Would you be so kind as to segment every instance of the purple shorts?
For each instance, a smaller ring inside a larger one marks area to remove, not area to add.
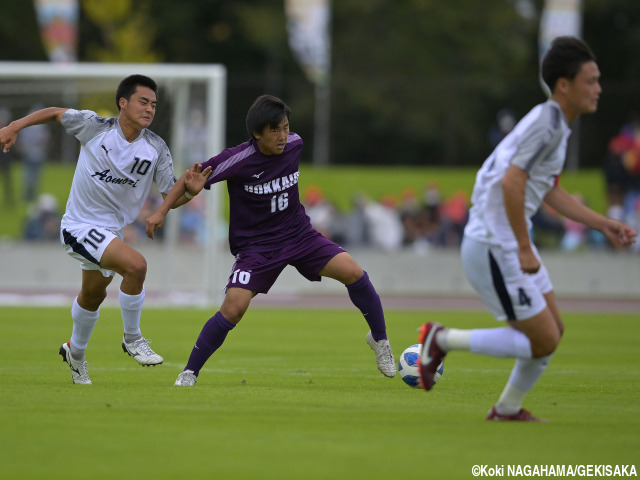
[[[311,281],[321,281],[319,273],[326,264],[335,256],[345,250],[316,231],[311,229],[293,242],[277,250],[265,252],[244,251],[237,254],[226,288],[234,287],[246,289],[258,293],[267,293],[287,265],[292,265],[306,278]]]

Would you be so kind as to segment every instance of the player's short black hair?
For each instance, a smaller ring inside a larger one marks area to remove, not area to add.
[[[288,119],[291,113],[291,108],[285,104],[282,100],[274,96],[268,95],[262,95],[256,99],[248,111],[246,119],[246,127],[250,136],[253,138],[255,133],[261,133],[265,127],[277,127],[285,117]]]
[[[551,91],[553,91],[559,78],[565,78],[569,80],[573,80],[580,70],[583,64],[591,61],[596,62],[596,57],[588,45],[582,40],[575,37],[567,36],[561,36],[554,39],[549,49],[542,60],[541,71],[542,78]]]
[[[149,77],[143,75],[135,74],[123,79],[120,83],[116,92],[115,99],[118,110],[120,110],[119,99],[124,97],[128,102],[132,94],[134,94],[138,86],[148,87],[157,94],[157,85],[155,81]]]

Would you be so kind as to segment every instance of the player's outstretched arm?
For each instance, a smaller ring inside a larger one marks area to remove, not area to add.
[[[601,232],[610,240],[612,244],[618,247],[628,246],[636,241],[637,231],[631,227],[617,220],[605,216],[589,208],[572,195],[567,192],[559,185],[557,185],[546,194],[544,201],[555,210],[562,215],[570,219],[584,224],[589,227]]]
[[[212,170],[210,166],[203,170],[201,165],[197,163],[191,169],[186,171],[176,182],[169,192],[163,196],[163,202],[151,216],[147,218],[146,225],[146,232],[150,239],[154,239],[154,232],[163,226],[167,214],[170,209],[180,207],[191,200],[184,195],[188,190],[194,196],[201,191]],[[186,178],[189,178],[189,189],[187,189]]]
[[[34,125],[55,122],[60,122],[63,114],[68,110],[67,108],[53,107],[49,107],[33,112],[26,116],[19,119],[15,120],[5,127],[0,130],[0,147],[6,154],[16,142],[19,131],[27,127]]]
[[[163,226],[168,211],[175,206],[180,199],[182,205],[190,200],[183,196],[186,190],[184,184],[184,174],[176,182],[167,194],[163,196],[163,202],[153,214],[146,219],[146,233],[150,239],[154,239],[154,232]]]
[[[171,209],[177,208],[187,203],[201,191],[206,183],[207,178],[211,175],[212,169],[210,166],[203,170],[202,165],[196,162],[191,169],[186,171],[184,175],[176,183],[180,182],[184,183],[185,189],[184,193],[176,199],[176,201],[171,205]]]

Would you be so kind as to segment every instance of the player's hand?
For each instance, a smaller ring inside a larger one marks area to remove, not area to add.
[[[146,233],[150,239],[154,239],[154,232],[158,229],[164,224],[165,217],[162,213],[156,212],[146,219]]]
[[[197,195],[204,187],[208,178],[212,172],[212,167],[209,166],[203,169],[201,164],[195,163],[193,167],[185,173],[184,181],[187,191],[192,195]]]
[[[17,137],[18,132],[13,129],[9,126],[0,129],[0,147],[4,153],[9,152],[10,148],[15,144]]]
[[[609,218],[601,231],[611,242],[615,247],[625,247],[630,245],[636,241],[637,233],[635,229],[617,220]]]
[[[203,170],[202,166],[201,164],[196,162],[191,169],[192,172],[197,173],[202,173],[207,179],[209,175],[210,175],[212,171],[212,167],[210,166]]]
[[[521,269],[524,273],[532,274],[537,272],[540,268],[540,262],[537,256],[533,252],[532,248],[530,246],[525,248],[520,248],[518,255]]]

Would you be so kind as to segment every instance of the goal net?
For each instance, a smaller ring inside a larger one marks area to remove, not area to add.
[[[226,69],[223,65],[157,64],[53,63],[40,62],[0,62],[0,109],[14,119],[22,117],[34,109],[53,106],[93,110],[105,118],[119,115],[114,98],[119,81],[130,74],[142,74],[153,78],[158,85],[158,107],[154,121],[150,128],[166,141],[172,153],[177,178],[195,162],[202,162],[224,149],[225,125]],[[166,303],[207,304],[219,301],[220,291],[229,269],[220,263],[229,261],[220,185],[214,185],[211,191],[197,197],[188,204],[170,213],[156,240],[152,243],[144,233],[144,222],[162,199],[157,190],[151,193],[137,222],[125,229],[125,241],[145,255],[149,266],[146,289],[151,301],[156,298]],[[59,270],[42,274],[43,265],[29,274],[29,266],[9,282],[16,288],[44,293],[69,288],[78,289],[80,280],[79,267],[68,261],[61,266],[51,260],[51,268]],[[46,164],[73,173],[79,147],[77,140],[68,134],[59,126],[49,126],[49,139],[47,145]],[[57,242],[30,244],[29,255],[36,256],[47,248],[59,249],[55,256],[66,257]],[[11,153],[17,163],[21,155],[17,143]],[[66,200],[66,196],[59,200],[58,210],[63,213]],[[47,194],[47,185],[41,184],[38,192]],[[0,290],[9,279],[0,280]],[[21,188],[16,185],[15,192],[20,195]],[[19,241],[16,249],[25,243]]]

